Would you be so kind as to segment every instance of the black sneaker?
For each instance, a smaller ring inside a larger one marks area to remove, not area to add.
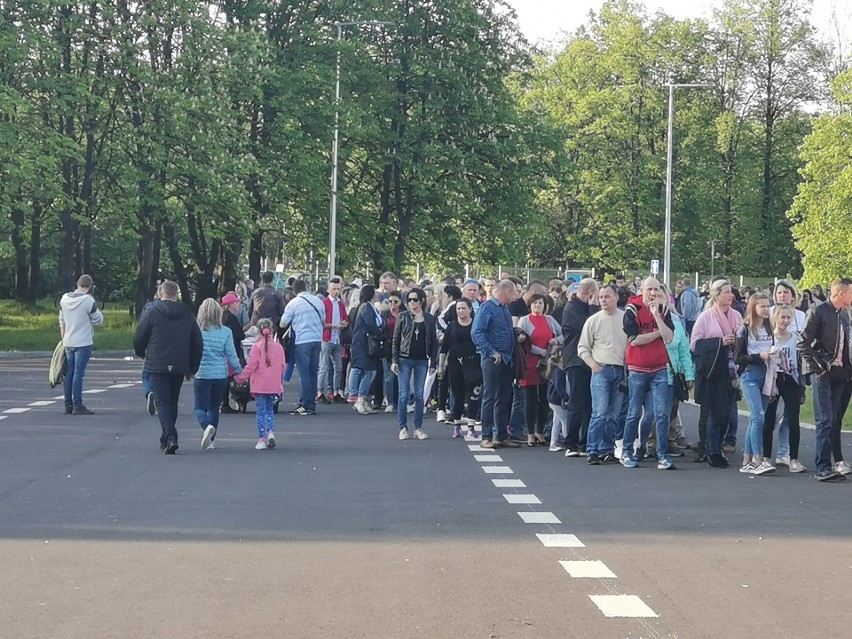
[[[639,446],[636,450],[634,457],[637,462],[640,462],[645,459],[646,455],[646,449],[647,448]]]
[[[67,404],[69,405],[65,405],[65,414],[72,414],[73,410],[73,405],[71,404]]]
[[[93,415],[96,413],[83,405],[78,406],[74,406],[72,410],[72,415],[84,415],[88,416]]]
[[[821,482],[836,481],[846,481],[847,478],[839,472],[832,470],[826,470],[822,471],[819,471],[814,474],[814,479]]]
[[[164,450],[164,454],[169,455],[174,455],[176,451],[179,447],[176,441],[171,439],[167,441]]]
[[[323,394],[318,394],[316,400],[319,403],[326,405],[330,405],[332,402]]]
[[[341,394],[336,394],[335,393],[333,402],[336,404],[344,404],[348,403],[348,402],[347,398],[340,395]]]
[[[605,464],[619,464],[620,460],[612,453],[606,453],[600,460]]]
[[[156,412],[155,401],[154,397],[153,392],[149,392],[146,398],[146,405],[147,411],[150,416],[154,416]]]
[[[602,460],[601,460],[600,456],[595,453],[591,453],[587,455],[586,460],[588,465],[600,465]]]
[[[290,415],[297,415],[301,416],[310,415],[314,415],[316,411],[311,411],[307,409],[302,406],[300,406],[293,410],[289,412]]]

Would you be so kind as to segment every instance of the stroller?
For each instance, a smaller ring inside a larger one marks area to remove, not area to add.
[[[250,393],[250,386],[248,382],[244,383],[237,383],[232,375],[228,380],[229,392],[229,405],[232,401],[236,406],[239,413],[246,413],[247,406],[253,399]],[[251,327],[246,333],[246,338],[242,340],[241,345],[243,349],[244,358],[248,359],[249,353],[258,336],[258,332],[256,327]],[[279,410],[280,396],[278,396],[273,407],[273,411],[276,415]]]

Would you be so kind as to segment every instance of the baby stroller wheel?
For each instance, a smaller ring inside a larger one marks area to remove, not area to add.
[[[247,403],[245,402],[240,402],[239,405],[239,412],[244,414],[247,410]]]

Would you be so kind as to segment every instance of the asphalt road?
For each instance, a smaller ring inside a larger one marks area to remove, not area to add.
[[[709,638],[760,635],[797,638],[850,636],[852,585],[852,482],[826,485],[782,470],[767,477],[743,476],[733,468],[722,472],[681,457],[677,472],[663,472],[648,464],[633,471],[617,466],[592,467],[541,448],[483,452],[469,449],[477,443],[451,439],[450,428],[427,421],[428,441],[398,441],[394,415],[358,416],[347,406],[320,407],[315,417],[278,416],[278,449],[256,452],[254,414],[223,416],[214,452],[199,449],[201,432],[192,416],[192,387],[184,385],[178,455],[160,454],[158,421],[145,413],[137,361],[92,359],[85,386],[92,417],[64,416],[60,390],[48,388],[45,360],[0,360],[0,637],[458,637]],[[801,461],[813,467],[813,432],[804,432]],[[689,439],[695,440],[695,408],[684,408]],[[291,383],[285,394],[284,409],[298,392]]]

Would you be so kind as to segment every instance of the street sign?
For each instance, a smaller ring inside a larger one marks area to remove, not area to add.
[[[651,260],[650,269],[650,273],[653,275],[657,275],[659,272],[659,260]]]

